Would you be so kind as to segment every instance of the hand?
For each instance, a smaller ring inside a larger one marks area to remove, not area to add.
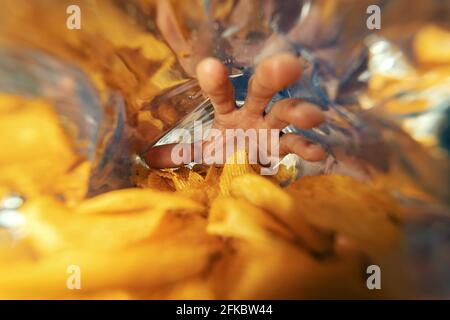
[[[210,98],[214,108],[215,115],[213,127],[223,132],[227,129],[282,129],[291,124],[301,129],[310,129],[321,124],[325,119],[323,114],[317,107],[299,99],[292,98],[279,101],[275,103],[269,113],[263,113],[266,107],[276,93],[294,83],[300,78],[303,69],[301,61],[293,55],[287,54],[279,54],[261,62],[249,82],[247,99],[241,108],[237,108],[234,100],[233,87],[229,80],[226,67],[219,61],[213,58],[207,58],[198,64],[196,72],[200,86],[206,95]],[[320,146],[313,144],[299,135],[289,133],[281,136],[279,140],[279,158],[292,152],[309,161],[319,161],[325,157],[325,152]],[[175,144],[170,144],[149,149],[145,156],[148,165],[154,168],[167,168],[176,166],[171,156]],[[203,144],[204,149],[211,140]]]

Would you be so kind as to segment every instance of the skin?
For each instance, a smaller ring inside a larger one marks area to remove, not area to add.
[[[214,58],[206,58],[197,65],[196,76],[203,91],[211,100],[214,107],[215,116],[213,124],[213,128],[219,129],[222,133],[226,129],[282,129],[290,124],[302,129],[310,129],[319,125],[326,119],[323,114],[317,107],[299,99],[286,99],[276,102],[269,113],[264,113],[265,108],[277,92],[293,84],[301,77],[303,68],[301,61],[291,54],[283,53],[275,55],[264,60],[259,64],[254,75],[249,82],[248,96],[243,107],[237,108],[235,104],[233,93],[233,87],[229,80],[226,67],[218,60]],[[295,134],[285,134],[280,137],[279,144],[279,156],[281,157],[292,152],[309,161],[319,161],[325,158],[326,154],[322,148]],[[165,168],[176,167],[171,158],[171,151],[175,145],[165,145],[149,149],[145,155],[146,161],[151,168]],[[205,141],[203,147],[207,146],[212,141]]]
[[[254,76],[250,79],[248,95],[244,106],[238,109],[235,104],[233,93],[233,87],[229,80],[226,67],[219,60],[212,58],[206,58],[198,64],[195,70],[192,66],[197,64],[190,57],[194,57],[192,47],[185,38],[177,21],[175,12],[169,0],[157,0],[157,24],[162,35],[174,52],[178,55],[178,59],[185,70],[190,75],[198,79],[201,89],[211,99],[215,113],[213,128],[218,129],[223,134],[226,129],[282,129],[290,124],[302,129],[310,129],[321,124],[325,118],[321,111],[313,105],[298,99],[286,99],[275,103],[268,114],[264,113],[265,108],[277,92],[293,84],[301,77],[303,68],[302,63],[299,59],[292,55],[284,53],[267,58],[259,63]],[[323,159],[326,155],[322,148],[295,134],[285,134],[279,138],[279,153],[272,153],[270,141],[266,141],[269,157],[281,157],[292,152],[309,161],[318,161]],[[178,166],[171,160],[171,154],[174,144],[150,148],[144,155],[147,164],[154,168],[169,168]],[[216,140],[207,138],[202,144],[204,151],[210,143],[215,143]],[[225,150],[227,142],[225,138],[222,138]],[[223,165],[225,159],[216,165]],[[193,145],[190,153],[194,154]]]

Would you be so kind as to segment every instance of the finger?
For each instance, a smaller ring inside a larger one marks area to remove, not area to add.
[[[295,83],[301,76],[303,68],[301,61],[292,54],[283,53],[264,60],[257,68],[255,74],[249,82],[249,89],[245,107],[249,111],[258,115],[262,115],[265,108],[275,94],[279,91]]]
[[[226,114],[236,109],[233,86],[229,80],[226,67],[218,60],[214,58],[207,58],[201,61],[197,67],[197,78],[202,89],[208,96],[210,98],[215,110],[216,114]]]
[[[149,167],[156,169],[174,168],[189,164],[193,159],[193,144],[186,144],[175,143],[152,147],[145,152],[144,157],[145,161]],[[185,148],[188,153],[184,160],[180,162],[180,153],[174,154],[175,147],[181,148]]]
[[[280,155],[284,156],[290,153],[296,154],[304,159],[308,161],[318,161],[323,160],[326,156],[326,154],[322,147],[318,145],[312,143],[302,137],[298,135],[293,133],[283,135],[280,139]]]
[[[188,43],[184,37],[180,27],[177,20],[175,13],[172,7],[170,2],[165,0],[159,0],[157,4],[157,15],[156,22],[159,29],[167,42],[174,52],[178,53],[181,52],[185,54],[189,54],[191,50]]]
[[[325,119],[324,114],[315,106],[300,99],[284,99],[274,104],[269,112],[265,117],[266,122],[270,128],[282,129],[291,124],[298,128],[307,130],[320,125]]]

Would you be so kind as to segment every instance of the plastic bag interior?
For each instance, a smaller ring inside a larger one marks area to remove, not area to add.
[[[450,1],[363,1],[341,0],[159,1],[77,0],[81,13],[81,29],[72,30],[67,27],[69,0],[4,1],[0,17],[0,196],[4,199],[0,209],[0,297],[51,298],[333,298],[450,297],[448,268],[450,264],[449,169],[450,83]],[[328,120],[318,128],[306,131],[288,125],[283,131],[298,133],[327,148],[327,159],[316,165],[291,154],[281,161],[282,173],[271,181],[255,175],[250,165],[210,168],[193,164],[188,168],[162,171],[147,168],[138,155],[152,145],[181,141],[173,133],[175,128],[192,128],[194,120],[202,120],[206,128],[211,125],[214,110],[194,79],[195,65],[203,58],[214,55],[228,66],[238,106],[245,100],[248,80],[257,64],[264,58],[287,50],[306,62],[303,79],[277,94],[272,101],[288,97],[302,98],[321,107]],[[89,277],[84,291],[68,291],[65,283],[67,265],[80,265]],[[381,291],[367,289],[365,276],[368,265],[379,265],[386,279]],[[367,8],[375,4],[380,8],[381,29],[369,30]],[[113,267],[111,276],[101,276],[101,269]],[[11,277],[11,266],[17,266]]]

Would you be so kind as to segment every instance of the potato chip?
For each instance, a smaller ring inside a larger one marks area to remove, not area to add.
[[[137,188],[112,191],[89,199],[85,198],[92,163],[76,154],[69,136],[78,128],[66,122],[63,130],[59,118],[48,101],[0,94],[0,197],[15,192],[26,197],[25,204],[17,209],[26,219],[18,239],[8,230],[0,229],[0,298],[37,299],[192,299],[383,298],[393,294],[404,297],[400,281],[402,270],[398,261],[390,259],[393,252],[399,257],[403,221],[407,218],[395,199],[372,184],[361,183],[351,178],[338,176],[306,177],[284,189],[276,185],[297,176],[296,167],[280,167],[277,177],[261,177],[259,164],[250,165],[245,152],[238,152],[222,167],[196,165],[192,168],[153,170],[141,164],[133,167],[132,180]],[[187,81],[185,73],[179,71],[175,55],[166,44],[139,24],[130,24],[126,12],[115,1],[97,1],[94,6],[83,6],[83,28],[78,33],[55,27],[66,19],[65,5],[55,2],[52,6],[26,5],[24,0],[3,3],[6,7],[0,13],[0,23],[8,33],[0,34],[0,40],[41,49],[82,67],[89,75],[97,90],[100,100],[106,104],[111,89],[119,91],[126,101],[127,121],[139,135],[138,150],[178,121],[180,116],[190,111],[191,102],[179,101],[170,105],[161,103],[155,108],[149,108],[149,102],[166,89]],[[408,72],[400,77],[383,74],[372,74],[366,99],[370,102],[391,99],[386,106],[389,111],[403,115],[426,110],[430,105],[423,99],[412,102],[397,93],[447,83],[449,71],[446,43],[449,31],[437,26],[427,26],[416,35],[413,45],[415,55],[423,68]],[[367,290],[364,276],[368,262],[383,267],[383,291]],[[82,290],[69,290],[70,266],[80,268]],[[225,16],[234,3],[228,0],[213,13],[217,16]],[[6,13],[16,10],[24,20],[34,20],[35,24],[24,24]],[[136,5],[145,7],[148,12],[154,12],[153,1],[136,1]],[[194,17],[198,10],[184,1],[177,1]],[[98,19],[98,10],[104,13],[109,19]]]
[[[144,188],[148,188],[160,191],[166,191],[168,192],[175,191],[175,188],[171,179],[168,179],[163,177],[155,171],[151,171],[148,176],[147,179],[140,187]]]
[[[413,46],[417,59],[422,63],[429,63],[433,64],[440,63],[450,63],[450,31],[436,25],[427,25],[422,28],[419,31],[415,36]]]
[[[244,151],[238,151],[232,156],[228,158],[220,176],[220,190],[222,195],[230,195],[230,190],[231,182],[235,177],[240,176],[247,173],[254,173],[254,171],[249,163],[247,153]]]
[[[153,190],[134,188],[112,191],[87,200],[79,204],[75,209],[77,214],[110,213],[122,213],[144,211],[149,209],[194,212],[200,212],[204,210],[204,207],[198,203],[180,194],[175,195],[168,192],[159,192]]]
[[[45,299],[75,298],[78,290],[68,290],[67,283],[68,275],[67,268],[72,265],[79,266],[81,273],[81,285],[83,292],[88,294],[100,291],[106,288],[113,289],[129,288],[133,289],[156,288],[198,275],[207,270],[213,252],[217,250],[217,245],[207,244],[193,246],[186,242],[185,243],[167,244],[163,243],[138,247],[117,252],[113,255],[109,252],[81,251],[83,250],[65,251],[35,262],[16,266],[13,270],[0,267],[0,298]],[[120,256],[119,260],[116,255]]]
[[[221,236],[238,238],[268,245],[278,237],[284,237],[290,240],[293,240],[293,234],[282,225],[277,222],[271,215],[259,208],[245,201],[231,198],[217,198],[212,205],[209,216],[209,221],[207,229],[208,233]]]
[[[400,233],[398,217],[402,215],[400,208],[394,200],[382,193],[371,188],[366,184],[349,177],[339,176],[323,176],[319,177],[304,177],[288,189],[295,195],[298,211],[305,215],[309,222],[316,226],[341,233],[354,240],[371,254],[378,254],[391,251],[400,241]]]
[[[246,262],[239,278],[235,280],[236,284],[228,296],[237,299],[326,299],[338,297],[343,299],[366,298],[379,298],[384,292],[368,291],[365,280],[361,275],[365,270],[363,262],[358,254],[342,257],[330,257],[323,260],[317,260],[298,248],[281,243],[275,243],[273,247],[251,246],[241,248],[243,257]]]
[[[263,177],[253,174],[247,174],[236,178],[231,183],[231,194],[246,200],[270,212],[281,222],[295,233],[308,248],[318,253],[323,253],[329,251],[332,243],[329,235],[321,233],[313,228],[299,211],[296,203],[291,195],[281,188]]]

